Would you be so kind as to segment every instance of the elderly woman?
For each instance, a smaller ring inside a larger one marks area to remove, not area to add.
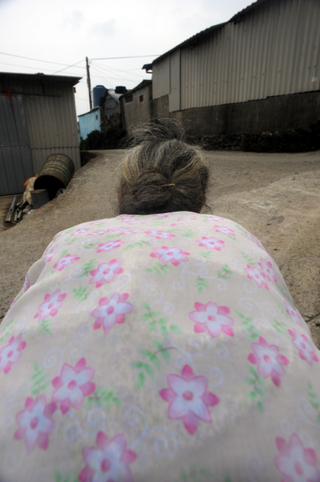
[[[1,326],[0,339],[0,482],[53,481],[107,482],[128,481],[145,482],[207,481],[320,481],[320,355],[312,340],[308,327],[296,309],[276,264],[257,239],[239,224],[213,215],[199,214],[205,203],[209,172],[200,150],[185,143],[176,124],[156,123],[139,133],[136,147],[130,150],[122,166],[119,194],[119,216],[78,225],[56,235],[41,259],[33,265],[26,276],[24,287],[15,300]]]

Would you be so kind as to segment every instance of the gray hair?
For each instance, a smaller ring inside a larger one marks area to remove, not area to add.
[[[172,118],[153,121],[134,130],[132,134],[134,147],[129,150],[127,155],[123,162],[120,179],[119,202],[119,208],[120,214],[148,214],[178,211],[188,211],[199,212],[205,203],[209,171],[199,147],[187,144],[184,140],[184,131],[180,123]]]

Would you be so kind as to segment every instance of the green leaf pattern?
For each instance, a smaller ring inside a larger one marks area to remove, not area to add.
[[[310,404],[314,410],[316,415],[316,423],[320,424],[320,396],[315,392],[312,384],[310,380],[308,382],[308,386],[307,390],[308,400]]]

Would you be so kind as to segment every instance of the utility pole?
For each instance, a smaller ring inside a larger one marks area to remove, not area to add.
[[[91,87],[90,72],[89,68],[89,64],[88,57],[86,57],[86,61],[87,79],[88,88],[89,98],[90,110],[92,110],[92,104]]]

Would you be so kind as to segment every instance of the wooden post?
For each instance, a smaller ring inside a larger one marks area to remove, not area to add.
[[[89,64],[88,57],[86,57],[86,62],[87,80],[88,88],[89,98],[90,110],[92,110],[92,104],[91,87],[90,72],[89,68]]]

